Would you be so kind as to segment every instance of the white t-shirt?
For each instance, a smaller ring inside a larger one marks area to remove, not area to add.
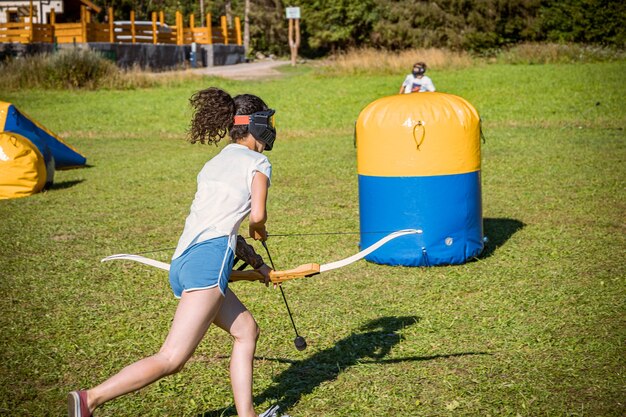
[[[429,77],[424,75],[420,78],[414,77],[413,74],[408,74],[404,81],[402,85],[404,88],[404,93],[406,94],[414,92],[435,92],[435,87],[432,81]]]
[[[224,236],[230,236],[230,247],[234,250],[236,243],[236,236],[241,223],[251,210],[251,191],[252,181],[256,172],[261,172],[271,180],[271,165],[267,157],[240,144],[229,144],[217,155],[206,163],[197,177],[198,187],[186,221],[184,230],[180,238],[172,259],[177,258],[191,245],[214,238]]]

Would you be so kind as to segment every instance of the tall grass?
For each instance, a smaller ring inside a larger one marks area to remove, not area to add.
[[[523,43],[501,51],[497,54],[496,59],[498,62],[508,64],[527,64],[584,63],[614,61],[626,58],[626,51],[599,46],[574,44],[542,43]]]
[[[434,48],[415,49],[400,51],[381,50],[370,48],[354,49],[332,55],[318,66],[317,73],[321,75],[358,75],[362,74],[379,75],[396,75],[408,72],[416,61],[424,61],[432,69],[440,70],[461,69],[479,65],[484,65],[497,63],[510,64],[544,64],[585,63],[604,62],[622,60],[626,58],[626,52],[618,49],[590,45],[546,43],[523,43],[510,48],[498,51],[492,56],[475,56],[465,52]]]
[[[387,75],[405,73],[410,70],[415,62],[421,61],[426,62],[430,68],[445,69],[457,69],[470,67],[475,64],[475,58],[464,52],[457,52],[436,48],[415,49],[400,51],[379,50],[372,48],[363,48],[359,49],[353,49],[333,55],[323,62],[318,69],[319,73],[327,75],[353,75],[366,74]]]
[[[106,60],[96,53],[89,50],[73,49],[67,49],[54,54],[42,54],[9,60],[0,67],[0,81],[4,87],[13,89],[24,88],[77,88],[94,89],[103,85],[105,81],[116,77],[117,69],[114,63]]]

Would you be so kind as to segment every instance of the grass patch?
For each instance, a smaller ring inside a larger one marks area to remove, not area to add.
[[[298,353],[292,346],[293,335],[279,293],[248,282],[230,286],[254,314],[262,329],[255,366],[255,400],[259,408],[279,399],[293,416],[417,415],[422,416],[620,416],[624,415],[625,265],[624,200],[626,112],[623,107],[625,62],[583,64],[507,65],[436,69],[430,74],[439,90],[461,95],[475,105],[483,118],[486,138],[482,158],[484,225],[491,242],[481,259],[460,266],[429,268],[392,268],[363,262],[320,276],[284,284],[300,332],[307,337],[310,349]],[[87,155],[90,168],[59,172],[53,189],[24,199],[0,201],[0,290],[0,323],[3,341],[0,351],[0,411],[8,415],[63,415],[68,390],[94,385],[131,362],[160,349],[176,305],[163,272],[139,265],[122,263],[100,264],[99,259],[108,254],[172,247],[176,243],[195,190],[195,175],[218,148],[188,145],[183,139],[190,114],[186,100],[197,89],[215,84],[233,93],[255,92],[277,109],[279,138],[270,156],[275,171],[269,198],[269,233],[358,230],[357,176],[352,131],[358,112],[373,99],[395,93],[402,79],[392,75],[360,75],[321,77],[304,67],[281,79],[252,83],[216,79],[188,80],[172,86],[125,91],[0,91],[1,99],[14,103]],[[232,406],[228,377],[229,337],[212,328],[183,372],[103,406],[97,416],[217,415]],[[328,262],[356,252],[358,235],[271,238],[274,261],[280,269],[311,261]],[[171,250],[148,255],[168,261]]]

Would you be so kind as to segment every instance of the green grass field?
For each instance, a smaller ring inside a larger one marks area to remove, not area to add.
[[[309,349],[299,353],[292,345],[293,333],[279,292],[251,282],[230,285],[253,313],[262,329],[255,365],[255,401],[259,410],[278,400],[291,416],[622,416],[626,414],[626,284],[625,184],[626,136],[626,62],[566,65],[491,65],[430,73],[439,90],[457,94],[472,102],[482,115],[486,141],[482,149],[484,227],[490,243],[481,259],[459,266],[424,268],[387,267],[361,261],[346,268],[283,285],[300,331],[308,339]],[[279,140],[270,155],[274,168],[269,200],[270,234],[357,231],[359,211],[353,127],[359,111],[375,98],[396,93],[403,76],[322,77],[304,66],[271,81],[239,82],[217,79],[193,80],[174,87],[124,91],[0,91],[0,100],[11,102],[79,149],[88,159],[88,168],[57,173],[53,189],[27,198],[0,201],[0,329],[0,416],[63,416],[68,390],[95,385],[131,362],[160,349],[176,306],[165,272],[133,263],[99,263],[103,256],[121,252],[134,253],[175,246],[195,190],[195,175],[218,148],[187,145],[183,139],[190,115],[187,100],[194,91],[214,84],[234,93],[253,92],[277,109]],[[228,376],[229,336],[211,328],[184,371],[103,406],[96,416],[213,416],[234,414]],[[278,269],[339,259],[357,251],[358,234],[270,238],[268,242]],[[167,262],[172,250],[147,255]]]

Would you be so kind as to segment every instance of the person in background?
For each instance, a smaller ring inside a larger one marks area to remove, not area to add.
[[[399,94],[407,94],[417,92],[435,92],[435,87],[432,81],[428,76],[424,75],[428,66],[423,62],[416,62],[413,67],[412,73],[407,75],[400,89]]]

